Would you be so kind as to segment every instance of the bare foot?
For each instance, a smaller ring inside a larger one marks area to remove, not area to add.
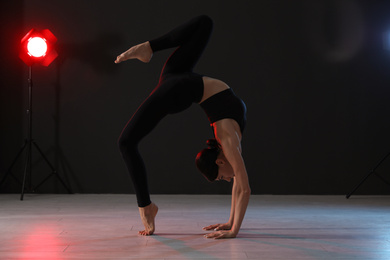
[[[115,61],[115,63],[119,63],[123,61],[125,61],[129,59],[137,59],[145,63],[147,63],[151,60],[153,53],[149,42],[148,41],[132,47],[130,49],[123,53],[119,55]]]
[[[151,203],[151,204],[145,207],[139,208],[140,216],[144,226],[145,226],[145,230],[137,232],[139,233],[139,234],[144,236],[148,236],[153,234],[155,230],[155,218],[157,214],[158,210],[158,207],[153,203]]]

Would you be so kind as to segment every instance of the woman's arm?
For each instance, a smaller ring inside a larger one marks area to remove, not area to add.
[[[228,149],[223,148],[225,156],[230,163],[233,169],[235,174],[234,183],[233,189],[234,191],[232,195],[235,203],[234,208],[234,218],[233,223],[231,231],[235,237],[239,231],[246,212],[247,206],[249,202],[250,194],[251,190],[250,189],[249,182],[244,162],[242,157],[239,151],[237,146],[230,144],[225,144],[225,145]],[[224,147],[224,144],[220,144]],[[226,154],[225,150],[227,150]]]
[[[231,203],[231,209],[230,216],[228,224],[230,225],[230,229],[231,228],[234,222],[235,205],[236,205],[235,199],[236,193],[236,187],[237,189],[236,181],[233,180],[232,194]]]
[[[210,230],[218,231],[221,230],[231,230],[234,220],[235,204],[235,191],[236,187],[235,183],[237,182],[233,182],[232,192],[231,207],[230,217],[228,222],[224,224],[214,224],[203,228],[203,230],[209,231]]]
[[[235,174],[232,192],[232,206],[231,215],[232,225],[230,230],[226,231],[218,231],[207,235],[208,238],[223,238],[236,237],[239,231],[246,212],[249,201],[251,190],[250,191],[249,181],[244,161],[241,155],[240,134],[238,131],[236,122],[231,119],[225,119],[215,123],[214,127],[217,140],[220,144],[225,157],[230,164]]]

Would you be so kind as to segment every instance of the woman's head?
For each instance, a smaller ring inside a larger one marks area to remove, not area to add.
[[[197,154],[196,161],[196,165],[199,170],[204,176],[208,181],[212,182],[217,179],[219,166],[215,163],[218,157],[221,152],[221,148],[218,142],[214,139],[208,139],[207,142],[208,148],[202,150]]]

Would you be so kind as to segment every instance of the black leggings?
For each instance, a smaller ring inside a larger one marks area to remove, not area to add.
[[[164,35],[154,40],[149,41],[153,52],[155,52],[169,48],[178,47],[172,54],[166,62],[163,68],[158,85],[138,109],[129,121],[123,130],[118,142],[119,147],[122,155],[130,174],[135,190],[139,207],[143,207],[148,206],[151,202],[148,189],[147,176],[143,160],[138,150],[138,145],[141,139],[147,135],[155,128],[159,121],[167,115],[180,112],[186,109],[193,103],[199,103],[203,94],[203,81],[201,75],[191,72],[202,54],[211,34],[213,23],[209,17],[205,16],[199,16],[176,28]]]

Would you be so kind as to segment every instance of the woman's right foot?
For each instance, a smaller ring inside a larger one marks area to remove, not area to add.
[[[137,59],[145,63],[148,63],[151,59],[153,55],[153,51],[152,50],[149,42],[148,41],[141,44],[139,44],[130,48],[130,49],[123,53],[119,55],[115,61],[115,63],[119,63],[130,59]]]
[[[137,232],[139,233],[139,234],[144,236],[148,236],[153,234],[155,230],[155,218],[157,214],[158,210],[158,206],[153,203],[151,203],[151,204],[145,207],[139,208],[140,216],[145,228],[145,230]]]

